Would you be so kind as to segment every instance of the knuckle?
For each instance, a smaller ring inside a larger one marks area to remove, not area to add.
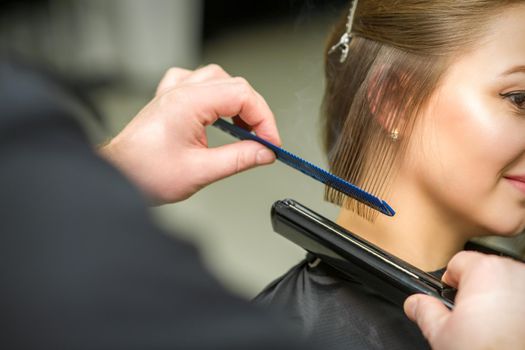
[[[213,73],[217,75],[220,75],[226,72],[224,70],[220,65],[212,63],[214,64],[210,64],[205,68],[207,69]]]
[[[165,77],[178,75],[178,74],[183,72],[183,69],[176,67],[170,67],[166,72],[164,76],[166,76]]]
[[[233,80],[236,83],[242,86],[249,87],[250,87],[250,85],[247,80],[243,77],[234,77]]]
[[[247,152],[238,152],[236,160],[235,168],[235,172],[238,173],[248,168],[251,163],[250,158],[246,153]]]
[[[235,169],[235,173],[240,173],[238,172],[242,171],[244,163],[245,163],[245,157],[243,153],[241,152],[239,152],[236,159]]]
[[[461,266],[461,265],[469,262],[470,260],[475,259],[479,259],[478,253],[477,252],[469,251],[462,251],[458,253],[449,261],[448,265],[451,266]]]
[[[248,82],[245,78],[241,77],[236,77],[232,79],[237,86],[239,96],[244,102],[247,98],[255,96],[254,95],[253,90]]]

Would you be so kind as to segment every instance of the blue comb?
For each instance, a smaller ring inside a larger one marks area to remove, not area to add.
[[[290,166],[336,190],[388,216],[394,216],[395,212],[386,201],[380,199],[341,178],[334,175],[319,167],[273,144],[260,138],[252,133],[220,118],[212,125],[241,140],[252,140],[262,144],[272,150],[275,154],[277,159],[289,166]]]

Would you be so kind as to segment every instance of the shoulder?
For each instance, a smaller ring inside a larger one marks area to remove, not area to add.
[[[307,258],[292,268],[285,274],[272,283],[255,298],[254,302],[282,313],[305,335],[321,342],[327,346],[367,349],[384,349],[428,348],[427,344],[417,327],[405,316],[401,308],[391,303],[375,292],[324,264]]]
[[[355,310],[363,299],[379,297],[357,281],[351,279],[328,266],[312,255],[308,255],[307,257],[269,285],[254,298],[254,302],[260,305],[284,310],[288,313],[303,314],[310,312],[318,314],[325,312],[330,313],[337,312],[343,307],[350,307]]]

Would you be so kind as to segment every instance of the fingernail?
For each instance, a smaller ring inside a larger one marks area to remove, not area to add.
[[[275,155],[271,150],[267,149],[262,149],[257,152],[256,157],[256,163],[259,165],[267,164],[272,163],[275,159]]]

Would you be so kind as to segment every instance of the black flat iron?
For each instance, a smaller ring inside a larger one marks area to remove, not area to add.
[[[437,297],[449,308],[453,308],[455,290],[444,284],[437,278],[391,255],[293,200],[288,199],[274,203],[271,216],[274,230],[319,258],[324,262],[351,278],[376,290],[389,299],[401,305],[410,294],[423,293]],[[388,216],[392,216],[396,213],[385,201],[281,148],[234,124],[219,119],[212,125],[239,139],[256,141],[266,146],[274,152],[278,160],[356,200]]]
[[[407,297],[416,293],[423,293],[437,298],[451,310],[454,305],[455,289],[445,284],[437,278],[394,256],[295,201],[291,199],[285,199],[274,203],[271,210],[271,220],[274,231],[300,246],[310,253],[319,258],[325,263],[351,279],[369,287],[387,299],[401,306]]]

